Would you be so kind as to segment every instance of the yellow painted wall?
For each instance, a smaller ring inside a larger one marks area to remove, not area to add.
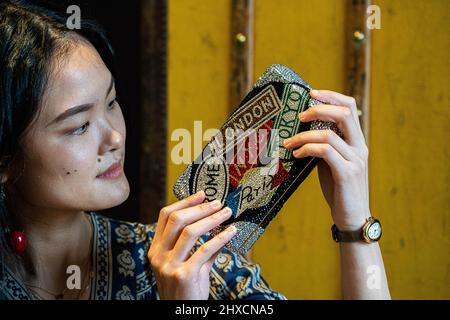
[[[168,35],[169,41],[168,50],[169,54],[168,59],[168,173],[167,193],[169,202],[176,201],[172,191],[173,184],[186,166],[173,164],[170,157],[171,148],[178,143],[169,141],[174,129],[185,128],[194,133],[194,121],[202,121],[203,131],[209,128],[219,128],[228,115],[229,53],[229,36],[228,32],[230,24],[230,9],[228,0],[213,1],[195,0],[169,0]],[[192,149],[192,159],[200,153],[201,149],[196,155]]]
[[[321,192],[316,170],[315,169],[283,208],[260,240],[256,243],[253,253],[253,259],[261,264],[264,276],[273,287],[292,299],[336,298],[339,294],[339,257],[336,244],[330,239],[332,220],[326,203]],[[344,36],[344,1],[269,1],[256,1],[255,14],[255,77],[262,73],[266,67],[275,62],[284,64],[294,69],[313,87],[327,88],[341,92],[344,87],[344,44],[342,40]]]
[[[381,245],[393,298],[450,298],[450,215],[448,149],[446,145],[449,133],[450,97],[448,92],[450,64],[448,60],[450,27],[449,23],[450,1],[444,0],[416,1],[372,1],[381,7],[382,29],[373,31],[371,111],[370,135],[370,181],[372,213],[383,221],[384,233]],[[169,5],[169,84],[168,93],[169,105],[168,134],[178,127],[193,130],[193,120],[203,120],[203,129],[221,126],[228,114],[229,41],[230,1],[182,0],[170,0]],[[253,260],[261,265],[263,275],[272,287],[292,299],[333,299],[341,297],[338,246],[331,240],[330,229],[332,222],[328,208],[322,196],[315,170],[285,206],[253,249]],[[255,0],[255,79],[272,63],[283,63],[293,68],[313,86],[342,92],[344,88],[344,2],[337,0],[304,1],[296,0]],[[185,166],[172,164],[169,151],[177,143],[168,141],[168,202],[176,201],[170,188]]]
[[[373,42],[371,128],[370,182],[373,212],[383,218],[386,234],[382,246],[393,298],[450,299],[450,174],[449,170],[450,102],[450,59],[450,1],[445,0],[417,1],[385,1],[379,1],[382,11],[382,30],[374,32]]]

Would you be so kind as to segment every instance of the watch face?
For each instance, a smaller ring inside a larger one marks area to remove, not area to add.
[[[367,236],[372,240],[377,240],[381,235],[381,224],[378,222],[374,222],[368,229]]]

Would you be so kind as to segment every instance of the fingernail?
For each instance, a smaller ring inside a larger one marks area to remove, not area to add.
[[[300,120],[304,120],[305,119],[305,115],[304,112],[301,112],[299,115]]]
[[[236,228],[234,225],[230,225],[232,226],[228,227],[226,231],[227,231],[227,233],[231,234],[236,232],[237,229]]]
[[[293,152],[294,157],[300,157],[301,155],[300,150],[298,149],[294,151]]]
[[[231,208],[227,207],[225,207],[222,212],[222,213],[224,216],[228,216],[231,215],[232,212]]]
[[[312,89],[311,92],[312,95],[317,96],[319,94],[318,90]]]
[[[292,139],[288,138],[284,140],[283,143],[284,146],[288,146],[290,144],[291,140]]]
[[[197,192],[193,195],[196,197],[199,197],[204,193],[203,190],[201,190]]]
[[[219,200],[215,200],[211,202],[210,205],[212,208],[219,208],[221,206],[221,202]]]

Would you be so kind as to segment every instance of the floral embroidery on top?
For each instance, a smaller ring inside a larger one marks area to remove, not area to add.
[[[123,288],[117,292],[116,297],[117,300],[135,300],[131,293],[131,290],[125,285],[121,287]]]
[[[120,227],[116,228],[115,231],[118,237],[117,240],[118,243],[132,243],[134,239],[134,234],[126,225],[122,224],[121,223]]]
[[[158,291],[155,276],[148,261],[147,254],[155,232],[156,224],[146,225],[115,220],[91,212],[89,216],[94,227],[93,236],[93,276],[90,298],[94,300],[110,300],[114,299],[125,300],[135,299],[142,300],[159,299]],[[275,291],[271,290],[260,274],[259,265],[247,261],[243,255],[232,253],[225,249],[218,256],[210,272],[210,287],[209,298],[225,300],[232,299],[286,299],[283,295]],[[0,297],[8,299],[27,300],[35,298],[27,287],[21,283],[9,269],[5,268],[3,279],[0,278]],[[194,252],[208,240],[208,235],[201,236],[191,251]]]
[[[131,253],[127,250],[123,250],[123,252],[117,256],[117,260],[120,265],[118,269],[120,273],[124,274],[124,276],[134,276],[135,262],[131,255]]]

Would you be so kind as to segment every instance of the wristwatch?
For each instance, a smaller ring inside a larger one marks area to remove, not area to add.
[[[367,243],[371,243],[376,242],[380,239],[382,234],[382,230],[380,221],[372,217],[369,217],[364,225],[361,230],[353,231],[339,231],[335,224],[331,227],[332,235],[333,239],[337,242],[350,242],[363,241]]]

